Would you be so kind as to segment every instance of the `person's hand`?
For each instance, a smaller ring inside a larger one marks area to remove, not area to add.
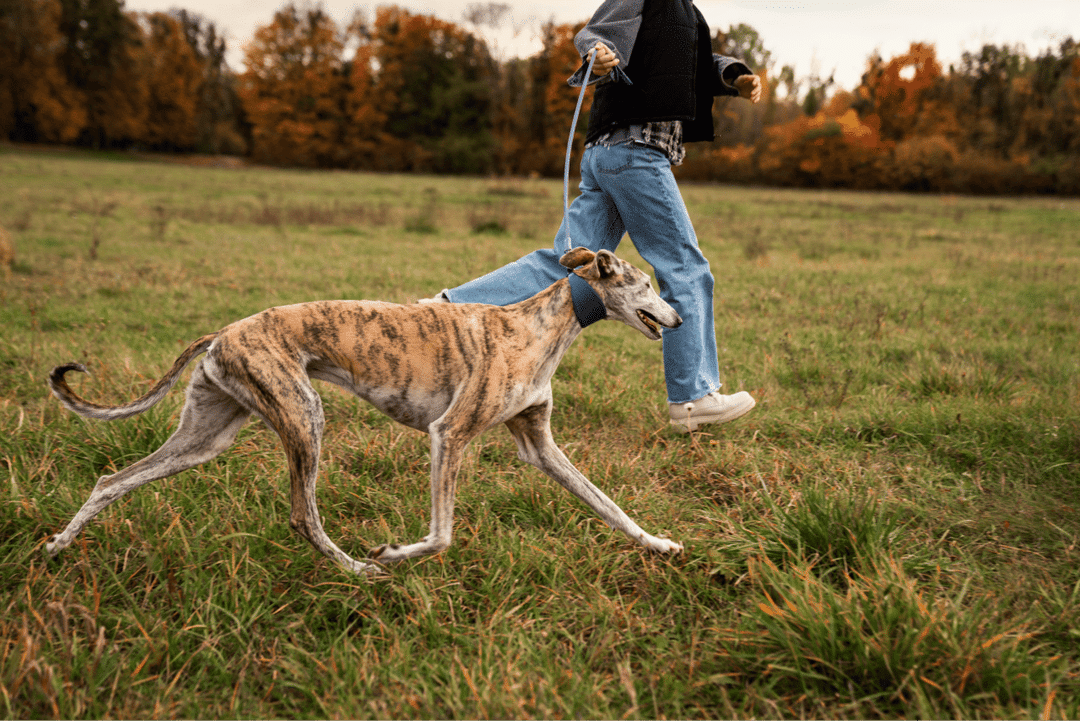
[[[586,61],[594,53],[596,53],[596,60],[593,66],[592,73],[597,76],[604,76],[611,72],[612,69],[619,65],[619,60],[612,50],[599,41],[586,57]]]
[[[742,75],[735,79],[734,84],[735,88],[739,91],[739,96],[750,100],[751,102],[756,103],[760,101],[762,93],[762,85],[760,77],[756,75]]]

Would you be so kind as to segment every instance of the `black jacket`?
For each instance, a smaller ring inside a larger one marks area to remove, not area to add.
[[[712,104],[714,95],[739,95],[732,83],[737,76],[752,73],[746,65],[734,59],[712,54],[710,32],[706,21],[691,0],[607,0],[597,11],[590,22],[575,38],[575,45],[583,56],[600,40],[612,48],[621,61],[617,69],[598,82],[590,116],[586,141],[591,142],[606,132],[619,127],[653,121],[679,120],[683,122],[684,142],[713,141]],[[584,79],[584,64],[568,82],[578,86]]]

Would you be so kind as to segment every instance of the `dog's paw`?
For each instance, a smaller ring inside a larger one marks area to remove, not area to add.
[[[415,554],[410,554],[408,547],[397,544],[384,544],[371,549],[368,553],[367,558],[381,564],[395,563],[410,557]]]
[[[55,535],[50,537],[49,541],[44,545],[43,552],[46,558],[49,559],[55,558],[57,554],[64,548],[58,544],[58,535]]]
[[[668,540],[669,539],[660,539],[665,545],[665,547],[659,550],[664,553],[676,554],[680,554],[684,551],[683,544]]]
[[[345,566],[354,573],[361,576],[368,576],[387,572],[384,567],[376,563],[368,563],[356,560],[352,560]]]
[[[642,543],[651,550],[659,553],[672,554],[680,554],[683,550],[683,545],[668,539],[648,536],[641,539]]]
[[[377,559],[388,551],[396,550],[398,546],[395,544],[383,544],[369,550],[368,554],[368,558],[375,560]]]

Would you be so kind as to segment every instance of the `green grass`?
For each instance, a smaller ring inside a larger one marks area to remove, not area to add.
[[[97,479],[152,451],[176,425],[181,390],[142,417],[108,424],[85,421],[63,411],[47,392],[45,376],[54,364],[78,360],[94,374],[72,380],[86,397],[116,403],[144,392],[193,338],[271,305],[340,297],[409,302],[483,273],[550,241],[562,215],[558,182],[186,167],[180,164],[0,149],[0,224],[12,232],[17,254],[0,292],[0,717],[910,717],[1077,718],[1080,706],[1080,201],[1051,198],[999,199],[757,189],[685,184],[683,192],[717,281],[716,314],[724,389],[752,391],[760,405],[746,418],[687,438],[666,428],[660,346],[613,322],[592,327],[572,346],[555,378],[555,437],[573,461],[647,530],[685,542],[681,558],[655,557],[613,531],[547,478],[518,462],[510,434],[496,428],[470,445],[459,485],[454,545],[444,554],[395,566],[383,577],[353,578],[320,556],[289,529],[286,468],[275,436],[255,422],[246,426],[232,449],[210,463],[133,493],[104,511],[57,560],[44,561],[42,544],[74,514]],[[429,520],[427,440],[331,387],[322,386],[328,423],[318,501],[330,536],[348,552],[421,538]],[[622,256],[645,267],[628,242]]]

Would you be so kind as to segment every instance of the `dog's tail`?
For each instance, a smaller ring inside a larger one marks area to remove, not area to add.
[[[207,350],[219,333],[215,332],[193,342],[177,359],[167,374],[162,378],[143,396],[127,404],[116,406],[104,406],[89,402],[76,395],[66,382],[64,375],[69,371],[89,372],[83,364],[71,363],[55,367],[48,378],[52,392],[67,409],[81,416],[102,420],[113,420],[127,418],[144,412],[159,402],[171,389],[176,383],[185,367],[197,356]]]

